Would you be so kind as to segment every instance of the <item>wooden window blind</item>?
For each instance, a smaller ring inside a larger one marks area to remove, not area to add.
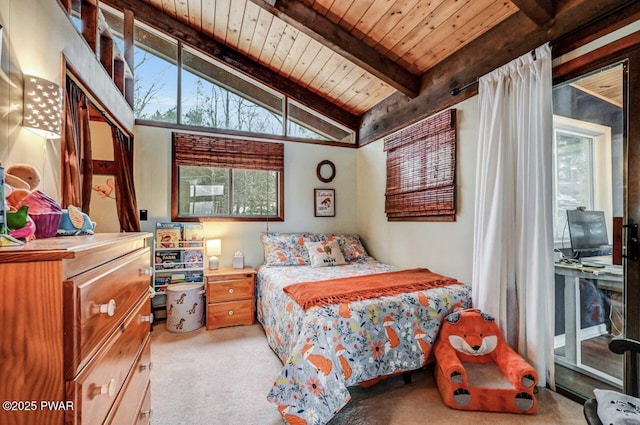
[[[259,142],[234,138],[230,139],[217,137],[173,132],[173,143],[174,165],[179,166],[203,166],[223,168],[235,168],[284,172],[284,143]]]
[[[384,139],[384,149],[387,153],[387,174],[385,210],[389,221],[455,221],[456,193],[455,181],[456,147],[456,109],[450,109],[412,126]]]

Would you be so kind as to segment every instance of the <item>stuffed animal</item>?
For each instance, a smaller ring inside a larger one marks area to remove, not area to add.
[[[524,413],[533,414],[537,409],[537,402],[534,392],[538,379],[535,369],[517,353],[509,347],[493,317],[476,309],[469,309],[452,312],[445,319],[434,347],[436,362],[436,382],[445,404],[453,409],[499,412]]]
[[[88,215],[84,213],[77,207],[73,205],[69,205],[67,209],[62,209],[62,217],[57,232],[57,236],[65,236],[87,234],[94,234],[95,225],[96,223],[91,221]]]

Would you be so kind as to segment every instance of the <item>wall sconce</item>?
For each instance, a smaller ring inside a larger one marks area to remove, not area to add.
[[[30,75],[24,75],[24,93],[23,126],[26,128],[47,139],[59,138],[61,133],[62,107],[62,90],[58,84]]]
[[[209,269],[212,270],[218,269],[219,262],[218,255],[221,255],[221,239],[208,239],[206,242],[206,249],[207,253],[210,257],[209,258]]]

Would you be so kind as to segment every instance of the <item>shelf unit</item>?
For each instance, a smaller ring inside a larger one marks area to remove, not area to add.
[[[190,223],[157,223],[154,245],[153,288],[153,299],[152,303],[154,314],[158,319],[166,319],[166,289],[168,285],[185,284],[205,284],[204,240],[202,226],[195,225]],[[173,229],[176,236],[169,240],[162,237],[162,232],[167,232],[167,229]]]

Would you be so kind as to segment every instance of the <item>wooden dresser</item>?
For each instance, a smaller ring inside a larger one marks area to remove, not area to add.
[[[254,293],[254,280],[255,270],[249,266],[242,269],[235,269],[226,267],[215,270],[209,270],[205,271],[207,308],[206,315],[206,328],[209,330],[223,327],[241,325],[250,325],[254,323],[254,312],[255,308]]]
[[[150,365],[150,250],[147,245],[148,233],[120,233],[50,238],[32,241],[20,247],[0,247],[0,327],[0,399],[4,403],[0,415],[0,424],[36,425],[41,424],[148,424],[150,411],[149,369]]]

